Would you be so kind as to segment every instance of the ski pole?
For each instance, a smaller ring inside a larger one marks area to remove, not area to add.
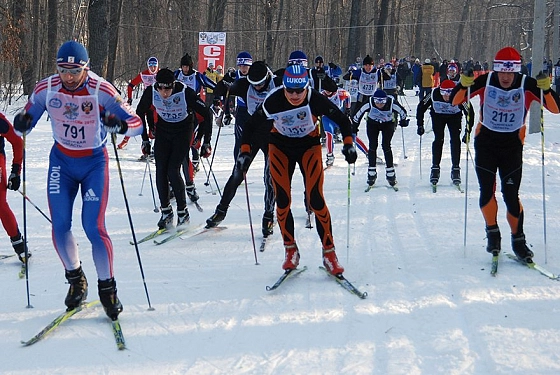
[[[144,173],[141,185],[141,187],[140,191],[138,195],[141,196],[143,196],[143,194],[142,194],[145,181],[148,165],[146,164]]]
[[[402,144],[403,149],[404,159],[407,159],[405,144],[404,133],[403,127],[401,127]]]
[[[46,220],[48,220],[52,225],[52,222],[50,218],[36,205],[32,202],[28,196],[20,190],[17,191],[38,211]]]
[[[215,155],[219,138],[220,136],[222,126],[219,126],[218,129],[214,146],[214,149],[212,153],[212,157],[209,166],[210,171],[212,171],[212,168]],[[209,182],[210,174],[207,174],[207,179],[205,183],[204,184],[205,186],[209,186],[210,183]]]
[[[419,168],[420,178],[422,181],[422,135],[420,135],[419,144]]]
[[[209,173],[207,171],[205,164],[202,162],[199,163],[202,164],[204,171],[205,175],[206,173],[207,178],[209,178]],[[216,195],[216,192],[213,187],[211,183],[209,183],[208,186],[210,187],[212,196],[213,195]]]
[[[222,195],[218,182],[214,173],[212,169],[211,170],[211,165],[209,165],[209,175],[211,174],[213,178],[215,184],[218,192],[220,196],[221,198],[222,196]],[[206,161],[209,163],[211,162]]]
[[[153,198],[154,209],[153,211],[158,214],[159,210],[156,203],[154,189],[152,177],[151,173],[151,169],[149,159],[147,158],[146,160],[149,177],[151,189],[152,198]]]
[[[118,152],[116,142],[116,134],[112,132],[111,138],[114,150],[117,166],[119,176],[124,200],[130,227],[132,233],[133,241],[135,248],[140,271],[143,283],[148,304],[149,308],[147,309],[150,311],[154,310],[151,304],[148,291],[140,255],[137,242],[129,205],[126,193]]]
[[[33,308],[30,302],[29,272],[29,253],[27,243],[27,209],[25,195],[26,197],[26,133],[24,132],[22,137],[23,141],[22,175],[23,179],[23,199],[23,223],[24,235],[23,235],[25,243],[24,245],[25,267],[26,290],[27,296],[27,304],[26,308]]]
[[[350,238],[350,214],[351,192],[351,169],[350,164],[348,164],[347,177],[347,231],[347,256],[346,261],[348,264],[349,260],[349,256]]]
[[[468,133],[467,136],[466,148],[465,173],[465,190],[464,213],[464,257],[466,257],[466,251],[467,231],[468,195],[468,191],[469,163],[470,149],[469,151],[470,133]],[[470,87],[467,87],[467,97],[466,101],[467,105],[467,109],[470,105]],[[468,127],[470,120],[469,113],[467,110],[466,119]]]
[[[245,187],[246,196],[248,211],[249,220],[252,239],[253,249],[254,249],[255,265],[259,265],[257,257],[256,246],[254,232],[251,213],[249,197],[248,186],[246,175],[246,172],[244,172],[243,175]]]
[[[545,259],[545,265],[547,262],[547,224],[546,201],[545,178],[545,151],[544,140],[545,142],[544,133],[544,112],[543,91],[541,88],[540,93],[540,120],[541,124],[540,128],[541,136],[541,160],[542,182],[542,193],[543,215],[543,235],[544,239]]]

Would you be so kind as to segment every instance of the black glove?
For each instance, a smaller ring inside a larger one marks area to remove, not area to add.
[[[151,152],[151,145],[150,141],[143,141],[141,145],[141,150],[144,156],[145,155],[149,155]]]
[[[343,153],[348,164],[354,164],[357,159],[357,153],[355,147],[351,144],[346,144],[343,146],[342,153]]]
[[[231,122],[233,118],[231,115],[232,114],[226,114],[223,119],[223,124],[226,125],[230,125]]]
[[[19,131],[20,133],[24,133],[28,131],[31,127],[31,123],[32,119],[31,115],[30,115],[24,111],[18,114],[15,116],[13,124],[15,130]]]
[[[351,109],[349,108],[345,108],[344,110],[344,114],[348,116],[349,118],[351,115]]]
[[[205,157],[203,158],[208,158],[211,154],[212,149],[210,143],[203,143],[200,149],[200,156]]]
[[[237,159],[236,162],[236,167],[237,169],[242,171],[243,172],[247,172],[251,163],[251,155],[248,153],[243,153],[239,154]]]
[[[128,104],[131,105],[132,105],[133,100],[131,99],[133,98],[128,98],[127,101]]]
[[[399,126],[402,127],[408,127],[409,123],[410,120],[408,119],[401,119],[399,122]]]
[[[16,191],[19,189],[21,183],[21,179],[19,173],[20,169],[20,165],[18,164],[12,164],[12,167],[11,172],[8,178],[8,189]]]
[[[470,140],[470,132],[465,131],[465,132],[462,138],[462,142],[466,144],[468,144]]]
[[[421,136],[425,133],[425,129],[423,125],[418,125],[417,132],[418,135]]]
[[[326,74],[324,68],[321,67],[316,69],[317,71],[317,78],[320,80],[324,80],[326,78]]]
[[[112,133],[125,134],[128,129],[128,124],[124,121],[120,120],[116,115],[112,114],[108,111],[106,111],[102,119],[104,124],[105,129],[108,133]]]
[[[328,65],[332,70],[333,68],[333,70],[337,68],[337,65],[331,62],[329,62]]]

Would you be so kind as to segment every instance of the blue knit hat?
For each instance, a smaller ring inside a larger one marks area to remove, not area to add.
[[[296,64],[305,66],[306,67],[308,66],[308,62],[307,57],[305,53],[299,50],[298,50],[291,52],[291,53],[288,60],[288,65]]]
[[[309,82],[309,78],[307,70],[305,67],[299,64],[291,64],[293,65],[288,65],[284,72],[283,79],[283,83],[284,87],[291,89],[297,89],[306,88]]]
[[[84,67],[88,64],[89,60],[88,52],[85,47],[81,44],[75,41],[67,41],[61,45],[57,53],[57,65],[65,67],[77,67],[81,66]]]
[[[237,55],[237,64],[238,66],[242,65],[251,66],[253,62],[252,56],[247,52],[245,51],[241,52]]]

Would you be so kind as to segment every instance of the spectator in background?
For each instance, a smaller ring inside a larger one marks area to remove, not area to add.
[[[433,86],[434,82],[435,69],[429,58],[425,58],[425,63],[421,67],[421,75],[420,93],[419,95],[421,100],[425,95],[430,94]]]
[[[416,96],[418,96],[420,91],[422,74],[422,70],[420,60],[416,58],[413,65],[412,65],[411,69],[413,77],[412,78],[413,83],[413,87],[417,87],[416,92]]]

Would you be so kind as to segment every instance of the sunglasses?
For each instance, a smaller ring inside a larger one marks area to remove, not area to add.
[[[58,68],[57,66],[57,72],[58,70],[59,74],[64,74],[79,75],[84,69],[84,67],[68,68],[64,68],[59,66]]]
[[[156,62],[152,62],[148,63],[148,66],[151,67],[157,67],[158,65],[158,63]]]
[[[387,100],[386,98],[374,98],[374,103],[383,104],[385,104]]]
[[[286,92],[290,94],[297,93],[295,94],[300,94],[304,92],[305,88],[295,88],[297,89],[289,88],[285,88]]]
[[[450,95],[453,90],[454,89],[440,89],[441,96],[442,95]]]

